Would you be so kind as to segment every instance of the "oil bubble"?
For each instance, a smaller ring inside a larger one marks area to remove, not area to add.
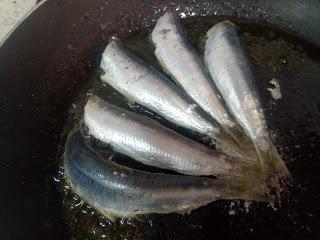
[[[280,59],[280,63],[283,64],[287,64],[288,62],[288,60],[286,56],[281,56]]]
[[[81,199],[78,195],[74,194],[72,197],[71,204],[74,206],[72,207],[77,207],[81,205],[83,203]]]
[[[108,219],[103,216],[99,216],[99,221],[98,219],[99,223],[99,227],[104,230],[108,229],[112,224]]]

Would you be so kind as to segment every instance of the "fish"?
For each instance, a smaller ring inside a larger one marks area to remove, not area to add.
[[[207,39],[205,47],[204,59],[212,79],[222,96],[234,117],[242,127],[247,135],[251,138],[256,150],[262,167],[262,171],[266,172],[275,173],[286,178],[290,175],[289,171],[272,141],[269,133],[267,124],[259,96],[256,86],[255,79],[253,75],[249,61],[242,47],[237,31],[237,27],[231,21],[224,21],[213,26],[207,33]]]
[[[242,151],[242,155],[246,158],[256,158],[254,151],[248,151],[251,149],[242,147],[251,143],[245,136],[240,128],[230,115],[222,100],[209,75],[202,60],[197,54],[192,45],[188,40],[186,35],[184,32],[182,27],[172,13],[167,13],[158,19],[158,20],[152,32],[151,37],[155,47],[155,54],[165,72],[167,72],[172,78],[192,99],[218,123],[225,135],[225,143],[236,141],[246,152]]]
[[[64,169],[66,182],[70,185],[72,190],[84,200],[91,204],[96,210],[103,214],[111,220],[115,221],[119,217],[133,217],[140,215],[154,213],[162,214],[173,213],[189,213],[194,209],[208,204],[219,199],[243,199],[250,200],[269,201],[269,196],[267,195],[263,186],[253,186],[239,185],[238,181],[215,179],[210,178],[147,172],[126,167],[113,162],[110,156],[103,156],[97,153],[88,139],[83,137],[79,130],[75,130],[69,134],[66,142],[64,154]]]
[[[128,111],[107,102],[96,96],[91,96],[88,101],[84,109],[84,122],[87,127],[90,134],[102,142],[108,145],[115,151],[128,156],[146,165],[153,166],[162,169],[171,170],[188,175],[237,176],[249,175],[259,170],[259,163],[253,161],[235,158],[219,152],[204,145],[183,136],[170,129],[165,127],[156,121],[140,114]]]
[[[156,69],[139,58],[119,41],[114,39],[110,41],[103,53],[100,67],[104,73],[101,77],[101,80],[109,85],[124,96],[131,102],[137,103],[146,108],[156,113],[160,116],[177,125],[201,134],[215,138],[219,136],[220,129],[217,125],[207,119],[196,104],[179,88],[173,83],[166,76]]]

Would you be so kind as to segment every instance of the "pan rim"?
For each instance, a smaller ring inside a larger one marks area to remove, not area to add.
[[[4,44],[8,39],[9,39],[12,34],[27,18],[40,7],[49,0],[44,0],[38,3],[23,16],[13,27],[3,38],[0,42],[0,49]]]

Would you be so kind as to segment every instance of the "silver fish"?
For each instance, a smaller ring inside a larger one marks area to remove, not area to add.
[[[242,137],[241,130],[230,116],[227,110],[223,104],[219,95],[201,59],[200,59],[185,35],[181,26],[172,14],[168,13],[160,17],[160,18],[154,28],[152,34],[152,40],[156,48],[155,54],[165,71],[171,76],[199,106],[209,114],[220,126],[226,132],[239,143],[243,143],[244,139]]]
[[[78,131],[74,133],[70,133],[65,147],[64,160],[64,166],[66,179],[76,193],[103,214],[112,220],[118,217],[131,217],[142,214],[158,213],[163,214],[175,212],[178,213],[188,213],[192,210],[209,203],[218,199],[236,199],[259,200],[264,201],[269,200],[264,188],[259,186],[248,186],[239,184],[236,180],[225,181],[220,179],[213,179],[209,178],[144,172],[119,165],[97,154],[81,135]]]
[[[243,160],[225,155],[181,135],[161,125],[157,122],[144,116],[125,110],[110,104],[93,95],[88,101],[85,107],[84,116],[85,123],[89,130],[89,133],[98,139],[110,145],[116,151],[131,157],[144,164],[154,166],[159,168],[173,170],[177,172],[189,175],[204,175],[227,176],[242,176],[256,171],[258,167],[258,162]]]
[[[219,127],[207,120],[197,105],[164,75],[160,72],[137,57],[128,49],[123,46],[119,40],[111,40],[104,52],[102,56],[101,67],[104,70],[105,74],[101,76],[102,81],[108,84],[131,101],[139,104],[151,110],[175,124],[205,135],[216,138],[220,132]]]
[[[216,86],[222,95],[228,106],[230,111],[254,143],[263,168],[268,171],[274,170],[285,175],[290,174],[281,158],[277,150],[273,144],[268,131],[267,125],[263,111],[255,85],[255,80],[250,68],[250,65],[242,49],[235,25],[228,21],[215,24],[207,33],[207,42],[206,42],[204,59],[213,80]]]

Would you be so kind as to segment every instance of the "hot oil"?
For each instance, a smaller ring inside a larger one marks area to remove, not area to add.
[[[238,25],[243,46],[252,64],[252,69],[256,77],[257,85],[265,111],[266,118],[276,144],[293,176],[293,181],[282,201],[281,206],[273,207],[263,203],[252,203],[240,201],[217,201],[194,211],[189,215],[180,215],[176,214],[143,216],[135,219],[119,219],[113,223],[99,213],[73,193],[63,178],[63,169],[60,168],[55,179],[62,197],[66,220],[70,230],[69,234],[72,239],[212,239],[213,235],[231,238],[243,239],[273,236],[275,230],[279,238],[288,239],[293,238],[298,239],[309,238],[317,232],[318,221],[320,213],[320,197],[318,184],[320,180],[320,125],[320,58],[320,49],[305,40],[288,33],[268,26],[227,18]],[[99,76],[102,72],[98,70],[79,95],[79,97],[70,110],[70,116],[63,139],[75,125],[82,126],[83,108],[88,97],[93,94],[98,95],[109,102],[156,119],[168,127],[173,128],[180,133],[203,143],[210,144],[203,137],[181,128],[174,126],[156,115],[128,102],[110,87],[101,83]],[[183,20],[184,25],[190,39],[200,55],[203,55],[206,31],[215,23],[222,20],[216,17],[196,17]],[[148,63],[161,70],[153,53],[154,49],[150,40],[150,28],[126,40],[125,44]],[[282,97],[276,101],[267,89],[273,86],[269,82],[274,78],[280,85]],[[119,158],[123,163],[131,161],[121,155]],[[61,147],[61,156],[64,151]]]

